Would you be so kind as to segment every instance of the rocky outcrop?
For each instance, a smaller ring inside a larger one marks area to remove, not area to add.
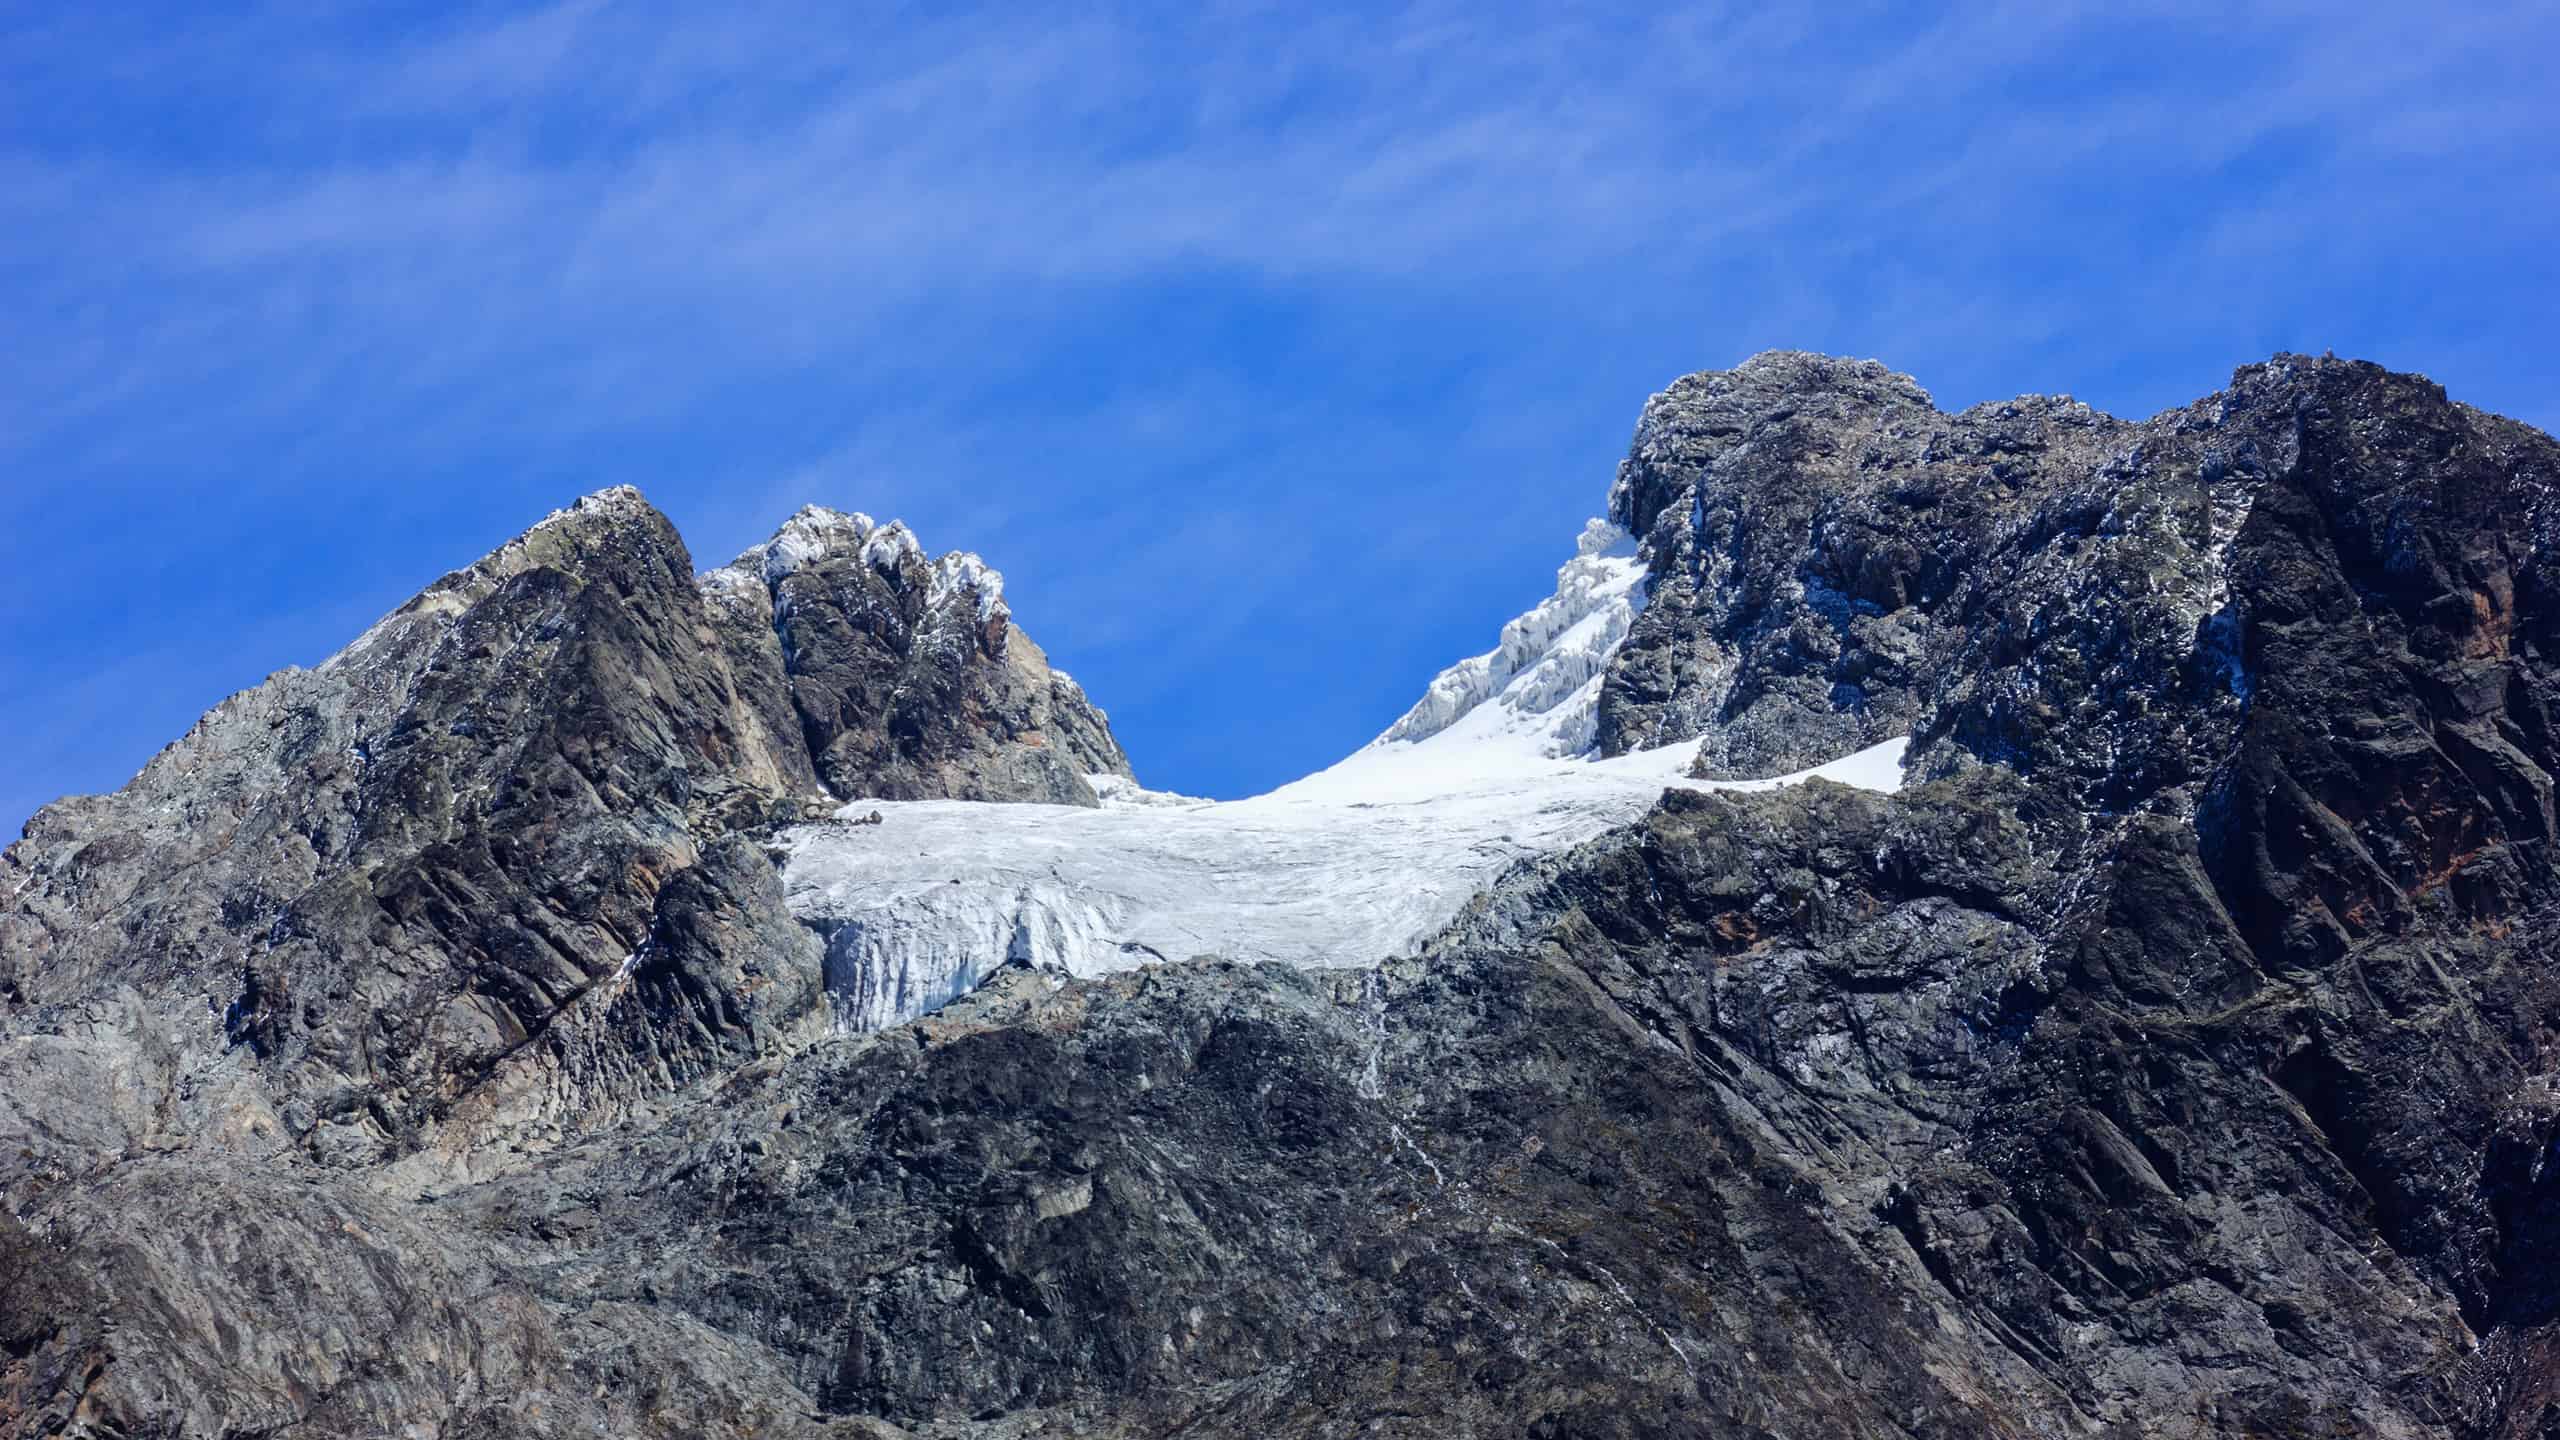
[[[479,1147],[488,1128],[544,1142],[614,1119],[637,1097],[822,1024],[817,944],[785,914],[772,868],[742,836],[865,792],[941,785],[974,796],[1092,801],[1074,765],[1127,771],[1104,722],[1010,625],[993,574],[971,556],[924,562],[903,529],[813,536],[805,514],[771,544],[783,612],[742,600],[728,571],[697,580],[681,539],[634,489],[582,499],[468,569],[446,576],[315,671],[287,671],[221,705],[117,795],[66,800],[39,813],[1,869],[0,974],[17,1012],[45,1023],[114,995],[187,1059],[215,1055],[237,1125],[330,1163],[368,1166],[422,1150]],[[821,663],[806,615],[852,594],[799,579],[859,572],[862,598],[884,608],[873,637],[896,684],[945,698],[896,711],[897,744],[857,751],[811,721],[838,685],[884,684],[859,655]],[[928,770],[913,757],[960,757]],[[433,1144],[456,1121],[467,1136]]]
[[[1642,538],[1652,574],[1650,603],[1613,663],[1601,700],[1597,740],[1607,754],[1703,736],[1702,762],[1715,774],[1781,774],[1912,730],[1947,657],[1969,638],[1966,599],[1993,576],[1990,552],[2056,491],[2084,482],[2135,428],[2065,399],[2033,397],[1945,416],[1914,381],[1875,363],[1774,351],[1733,370],[1685,377],[1648,403],[1610,496],[1612,519]]]
[[[2172,1403],[2134,1378],[2166,1337],[2213,1354],[2215,1413],[2265,1412],[2259,1426],[2380,1425],[2380,1399],[2322,1398],[2308,1359],[2388,1340],[2355,1373],[2394,1377],[2405,1425],[2531,1428],[2509,1405],[2546,1385],[2550,1198],[2538,1158],[2560,1135],[2547,1099],[2559,998],[2544,921],[2553,903],[2550,552],[2560,448],[2531,429],[2450,403],[2432,383],[2359,364],[2288,356],[2240,371],[2228,392],[2130,428],[2051,401],[1915,421],[1910,392],[1873,369],[1776,356],[1657,399],[1617,495],[1651,516],[1659,598],[1691,566],[1740,575],[1760,609],[1696,607],[1709,620],[1627,660],[1614,714],[1664,725],[1709,715],[1708,764],[1754,762],[1757,729],[1795,723],[1888,626],[1914,638],[1922,662],[1879,695],[1835,690],[1827,724],[1909,726],[1919,774],[2019,776],[2018,816],[2065,881],[2050,918],[1995,946],[2027,978],[1965,1017],[1973,1034],[2009,1038],[1951,1071],[1989,1082],[1940,1177],[1898,1199],[1918,1236],[2013,1235],[2006,1245],[1951,1241],[1939,1260],[1956,1294],[2007,1294],[2013,1327],[2041,1317],[2043,1354],[2103,1356],[2091,1390],[2139,1417]],[[1772,1065],[1855,1054],[1882,1085],[1930,1068],[1876,1049],[1871,983],[1839,979],[1839,1015]],[[1804,989],[1777,976],[1841,952],[1798,919],[1773,937],[1763,893],[1713,923],[1779,954],[1744,966],[1744,994]],[[1808,394],[1734,430],[1705,398],[1776,382]],[[1800,516],[1793,550],[1714,519],[1757,507]],[[2362,1280],[2320,1294],[2321,1256],[2345,1244]],[[1889,505],[1926,517],[1978,505],[1990,522],[1897,527]],[[1846,625],[1818,615],[1819,580],[1852,597]],[[2120,1302],[2174,1295],[2176,1304],[2142,1320]],[[1784,412],[1834,416],[1813,443]],[[1845,464],[1851,436],[1894,437]],[[2408,1317],[2376,1330],[2350,1316]]]
[[[1083,773],[1124,771],[1097,714],[1019,648],[990,581],[857,517],[806,513],[742,564],[700,578],[635,495],[596,499],[431,590],[328,666],[234,698],[120,794],[49,808],[0,873],[0,1434],[178,1434],[1990,1436],[2542,1435],[2560,1412],[2560,1193],[2553,808],[2558,444],[2374,366],[2290,356],[2241,370],[2226,393],[2136,425],[2034,398],[1950,416],[1882,367],[1783,354],[1678,383],[1649,406],[1612,509],[1642,544],[1650,597],[1597,681],[1602,747],[1697,735],[1705,769],[1765,774],[1909,732],[1909,787],[1669,794],[1636,824],[1514,868],[1417,955],[1350,972],[1202,961],[1074,980],[1012,968],[938,1013],[868,1036],[824,1025],[819,945],[785,907],[761,827],[850,794],[1078,798]]]
[[[722,626],[778,661],[792,711],[820,779],[840,798],[1025,800],[1094,805],[1090,774],[1131,774],[1105,718],[1072,679],[1050,668],[1042,651],[1012,624],[999,574],[965,552],[930,561],[905,525],[811,507],[794,516],[771,541],[703,579],[722,612],[738,617]]]

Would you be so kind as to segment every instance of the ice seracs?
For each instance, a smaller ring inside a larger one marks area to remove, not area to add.
[[[1605,759],[1590,754],[1598,694],[1607,665],[1643,602],[1644,565],[1624,531],[1594,520],[1559,575],[1556,594],[1504,627],[1496,649],[1449,668],[1385,734],[1330,768],[1251,800],[1216,802],[1146,790],[1119,776],[1092,777],[1102,808],[960,802],[857,802],[830,821],[785,832],[784,884],[790,908],[825,939],[827,988],[848,1028],[879,1029],[946,1005],[1010,962],[1083,976],[1205,956],[1316,967],[1366,967],[1415,948],[1518,860],[1578,843],[1642,815],[1668,786],[1755,790],[1817,776],[1874,789],[1899,788],[1901,739],[1796,775],[1735,783],[1687,780],[1693,743]]]
[[[1531,740],[1543,755],[1574,755],[1590,748],[1595,735],[1600,677],[1643,605],[1646,567],[1630,534],[1604,519],[1587,521],[1574,558],[1559,569],[1555,594],[1504,626],[1496,649],[1462,661],[1436,676],[1421,699],[1372,744],[1422,743],[1457,729],[1466,740],[1505,734]]]
[[[1103,808],[963,802],[858,802],[832,821],[786,831],[784,881],[789,907],[826,940],[826,982],[846,1025],[878,1029],[948,1004],[1010,961],[1080,976],[1207,956],[1318,967],[1363,967],[1412,950],[1518,860],[1581,842],[1642,815],[1668,787],[1763,789],[1817,776],[1879,790],[1899,787],[1901,739],[1802,774],[1765,780],[1714,783],[1683,778],[1694,747],[1682,745],[1605,760],[1549,758],[1475,745],[1417,755],[1367,749],[1326,771],[1255,799],[1215,803],[1103,785]],[[879,825],[845,823],[878,812]]]

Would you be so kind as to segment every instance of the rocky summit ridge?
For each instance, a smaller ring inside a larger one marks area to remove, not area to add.
[[[1885,366],[1782,351],[1678,381],[1648,402],[1598,521],[1541,605],[1342,766],[1233,809],[1140,792],[1101,712],[1024,637],[983,561],[928,555],[904,526],[813,507],[736,561],[700,574],[669,523],[629,488],[592,495],[426,590],[329,661],[227,699],[120,791],[47,806],[0,859],[0,1435],[1600,1436],[2544,1436],[2560,1428],[2560,968],[2553,953],[2560,443],[2369,363],[2278,355],[2203,400],[2136,423],[2044,396],[1948,412]],[[1303,925],[1283,854],[1332,861],[1411,820],[1413,887],[1324,880]],[[1167,954],[1118,948],[1225,912],[1255,921]],[[880,847],[903,835],[912,864],[962,866],[925,904]],[[902,992],[872,962],[931,953],[956,967]],[[1127,878],[1167,846],[1193,867],[1176,895]],[[1861,755],[1852,782],[1734,785]],[[1052,895],[1006,869],[1063,833]]]

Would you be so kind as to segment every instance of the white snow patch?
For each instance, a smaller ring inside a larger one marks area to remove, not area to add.
[[[1463,727],[1469,739],[1512,733],[1536,739],[1541,754],[1568,755],[1587,751],[1596,736],[1598,680],[1644,604],[1646,567],[1631,536],[1606,520],[1591,519],[1579,537],[1576,556],[1559,569],[1555,594],[1504,626],[1496,649],[1452,665],[1432,682],[1422,699],[1372,744],[1425,741]]]
[[[701,577],[705,586],[735,584],[734,577],[757,576],[770,588],[825,554],[852,552],[871,570],[894,578],[908,562],[925,557],[922,542],[905,520],[893,519],[884,524],[861,512],[842,512],[812,504],[795,513],[767,542],[746,552],[730,565]],[[1005,615],[1002,575],[973,552],[952,552],[931,563],[927,601],[936,607],[956,595],[970,595],[983,622]]]
[[[1204,955],[1314,967],[1366,967],[1412,950],[1521,859],[1569,847],[1643,815],[1668,787],[1756,791],[1818,777],[1888,793],[1901,787],[1902,738],[1797,774],[1754,781],[1691,781],[1694,741],[1606,759],[1590,754],[1603,673],[1643,602],[1644,566],[1623,530],[1591,521],[1549,600],[1505,626],[1497,649],[1444,671],[1421,702],[1375,741],[1331,767],[1251,800],[1217,802],[1145,789],[1123,776],[1089,775],[1102,806],[858,801],[829,822],[785,831],[784,889],[792,912],[827,937],[826,983],[848,1027],[880,1029],[946,1005],[1010,961],[1082,977]],[[877,811],[880,824],[846,824]]]
[[[1105,772],[1086,774],[1085,778],[1097,795],[1103,808],[1110,809],[1142,808],[1146,809],[1195,808],[1218,803],[1206,798],[1182,795],[1174,792],[1147,789],[1131,778]]]
[[[757,570],[768,585],[774,585],[830,551],[866,542],[875,533],[875,523],[869,515],[859,512],[842,512],[811,504],[792,515],[768,542],[740,557],[736,565]]]
[[[865,564],[877,571],[894,572],[905,560],[922,556],[922,547],[917,538],[902,520],[895,520],[873,532],[863,545],[861,556]]]
[[[1328,770],[1249,801],[1209,802],[1145,791],[1118,777],[1100,777],[1104,808],[965,802],[858,802],[837,818],[881,813],[880,825],[818,824],[786,832],[784,881],[791,910],[827,936],[827,983],[849,1027],[879,1029],[946,1005],[1010,960],[1081,977],[1203,956],[1319,967],[1365,967],[1413,949],[1518,860],[1578,843],[1643,814],[1670,784],[1705,790],[1762,790],[1816,776],[1875,789],[1898,789],[1903,739],[1792,776],[1734,783],[1684,779],[1695,746],[1681,745],[1600,761],[1539,756],[1534,737],[1513,734],[1465,745],[1401,742],[1365,749]]]
[[[736,599],[742,597],[768,598],[759,577],[747,569],[732,565],[704,572],[696,577],[697,588],[707,595],[717,594],[724,598]]]
[[[945,555],[935,562],[928,590],[928,604],[936,609],[956,594],[973,596],[978,617],[981,622],[991,621],[1008,613],[1003,597],[1003,575],[973,552],[956,551]]]

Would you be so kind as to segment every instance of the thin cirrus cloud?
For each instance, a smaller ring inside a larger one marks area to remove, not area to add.
[[[2274,347],[2339,348],[2434,373],[2470,399],[2550,423],[2554,188],[2542,141],[2558,118],[2533,67],[2560,36],[2543,7],[1890,6],[1187,8],[732,7],[713,13],[583,0],[427,14],[300,5],[151,18],[59,6],[0,20],[0,266],[12,279],[0,400],[0,743],[26,759],[0,790],[0,821],[61,791],[110,785],[220,692],[327,652],[353,610],[379,609],[578,490],[634,478],[716,559],[810,499],[910,517],[932,542],[981,548],[1012,577],[1019,613],[1115,710],[1152,779],[1221,794],[1268,785],[1367,738],[1427,676],[1533,597],[1605,482],[1641,397],[1673,375],[1781,344],[1880,355],[1958,403],[2040,388],[2139,413],[2190,398]],[[147,687],[129,685],[131,655],[166,652]],[[105,604],[80,587],[109,569],[123,581]]]
[[[943,19],[917,28],[851,23],[664,25],[598,4],[571,4],[372,54],[293,64],[270,108],[349,135],[339,146],[294,139],[211,174],[124,155],[37,177],[24,191],[56,213],[31,228],[248,307],[251,325],[310,321],[355,344],[370,326],[474,356],[548,343],[561,322],[611,327],[631,303],[684,309],[687,338],[765,351],[778,311],[856,321],[1002,284],[1102,285],[1173,266],[1229,267],[1280,280],[1341,275],[1454,288],[1682,246],[1744,245],[1853,210],[1885,233],[1983,229],[1970,198],[2068,182],[2076,166],[2211,167],[2286,126],[2410,153],[2516,128],[2536,109],[2497,93],[2467,104],[2454,81],[2512,34],[2490,25],[2309,24],[2289,54],[2280,21],[2220,40],[2270,61],[2231,85],[2221,71],[2026,99],[2051,56],[2108,39],[2107,11],[2018,5],[1904,34],[1884,10],[1813,25],[1675,17],[1647,22],[1523,24],[1492,12],[1414,10],[1386,19],[1296,27],[1272,15],[1173,33],[1094,21],[1057,31]],[[785,320],[785,355],[841,342],[833,327]],[[2412,112],[2376,99],[2433,87],[2434,102]]]

